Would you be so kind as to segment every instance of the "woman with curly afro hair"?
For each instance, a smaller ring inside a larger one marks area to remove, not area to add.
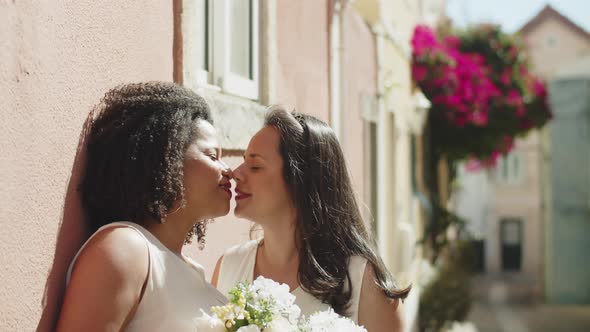
[[[150,82],[124,85],[109,90],[90,115],[91,122],[87,138],[87,157],[80,189],[85,215],[94,233],[82,247],[71,264],[67,276],[67,287],[58,323],[58,331],[194,331],[193,321],[201,312],[226,301],[225,297],[205,280],[203,268],[182,254],[182,247],[195,235],[199,244],[203,246],[206,220],[229,213],[231,195],[231,171],[220,159],[220,152],[208,105],[202,97],[187,89],[172,83]]]

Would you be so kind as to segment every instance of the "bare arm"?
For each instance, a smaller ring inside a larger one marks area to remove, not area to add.
[[[364,326],[368,332],[401,332],[404,328],[402,304],[400,300],[392,300],[386,297],[382,291],[375,283],[375,277],[373,269],[368,263],[364,273],[360,297],[358,318],[359,324]]]
[[[221,256],[218,260],[215,267],[212,277],[211,282],[213,286],[217,287],[218,280],[220,267],[221,263],[223,259],[223,256]]]
[[[141,298],[144,286],[147,280],[149,268],[149,252],[144,239],[134,230],[124,227],[118,227],[105,230],[95,236],[78,257],[72,272],[71,279],[66,291],[62,308],[57,327],[57,331],[121,331],[133,316]]]

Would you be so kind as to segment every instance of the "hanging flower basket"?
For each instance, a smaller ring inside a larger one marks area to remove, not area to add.
[[[433,147],[439,155],[445,154],[450,160],[477,159],[485,165],[493,165],[498,156],[511,150],[516,137],[524,135],[532,129],[542,127],[552,118],[548,105],[545,84],[530,73],[523,46],[517,37],[503,33],[497,26],[484,25],[454,34],[440,32],[438,36],[427,26],[416,26],[412,41],[413,50],[412,67],[412,75],[417,84],[432,103],[429,121],[431,128]]]

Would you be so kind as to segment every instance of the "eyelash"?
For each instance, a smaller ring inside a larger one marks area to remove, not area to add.
[[[218,159],[216,155],[209,155],[209,156],[213,161],[217,161]]]

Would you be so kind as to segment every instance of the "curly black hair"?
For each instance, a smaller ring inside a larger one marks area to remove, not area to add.
[[[120,85],[108,91],[91,113],[93,119],[87,138],[87,162],[80,189],[84,208],[92,231],[112,222],[124,220],[143,225],[148,219],[163,220],[176,202],[184,202],[183,169],[184,153],[196,135],[194,121],[203,120],[212,123],[209,106],[203,98],[192,91],[173,83],[163,82],[146,82]],[[200,247],[204,246],[205,221],[195,221],[195,224],[185,240],[188,244],[196,233]]]

